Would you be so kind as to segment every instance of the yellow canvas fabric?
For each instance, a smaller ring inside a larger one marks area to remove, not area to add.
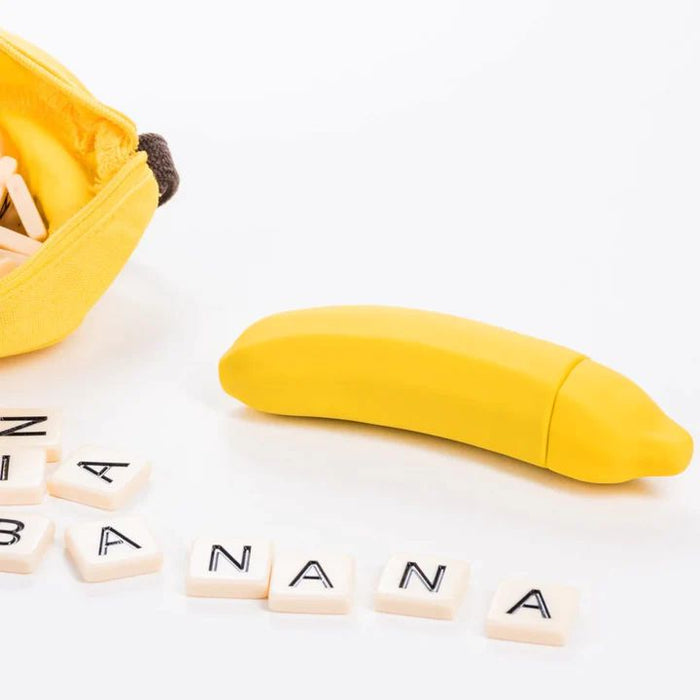
[[[18,354],[55,344],[73,331],[120,271],[139,240],[158,204],[158,187],[144,153],[137,151],[138,137],[135,126],[127,117],[97,101],[70,72],[39,50],[6,33],[0,31],[0,150],[18,159],[20,169],[47,223],[49,236],[41,251],[13,272],[0,279],[0,357]]]

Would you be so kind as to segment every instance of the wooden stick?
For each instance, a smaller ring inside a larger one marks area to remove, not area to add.
[[[17,167],[17,162],[15,159],[8,156],[0,157],[0,209],[4,205],[7,194],[6,182],[8,178],[16,173]]]
[[[21,222],[28,236],[38,241],[44,241],[47,236],[47,231],[43,221],[30,192],[23,177],[17,173],[9,177],[6,181],[6,186],[11,199],[18,213]]]
[[[0,255],[2,251],[9,251],[29,256],[34,254],[40,250],[42,246],[40,242],[22,234],[16,232],[10,229],[0,226]]]
[[[0,278],[8,274],[18,267],[21,263],[9,257],[5,257],[5,255],[0,253]]]

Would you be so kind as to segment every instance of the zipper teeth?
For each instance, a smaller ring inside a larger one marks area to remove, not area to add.
[[[66,249],[79,239],[71,234],[80,229],[87,220],[95,219],[99,222],[104,215],[102,211],[102,204],[116,193],[131,174],[135,168],[139,167],[146,159],[146,155],[142,153],[137,155],[128,162],[114,179],[104,188],[79,212],[51,235],[41,250],[4,279],[0,280],[0,301],[5,302],[13,296],[17,290],[56,258],[60,257]]]
[[[54,73],[47,65],[39,59],[28,55],[9,41],[6,37],[0,35],[0,46],[3,51],[29,70],[34,72],[38,70],[42,73],[42,77],[52,83],[55,87],[68,94],[74,99],[80,102],[94,112],[120,126],[129,134],[133,134],[136,129],[135,124],[123,114],[112,108],[100,102],[83,89],[79,89]]]

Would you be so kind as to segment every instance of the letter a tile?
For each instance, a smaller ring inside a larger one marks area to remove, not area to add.
[[[224,537],[201,537],[194,542],[191,551],[186,586],[187,594],[191,596],[259,599],[267,597],[272,559],[272,547],[270,542],[266,541]]]
[[[0,505],[22,505],[37,504],[42,502],[46,493],[46,482],[45,477],[46,461],[45,450],[37,448],[28,448],[6,451],[0,450]]]
[[[122,507],[148,480],[150,473],[150,464],[141,459],[102,448],[86,447],[73,454],[63,462],[49,479],[48,486],[49,493],[53,496],[108,510],[114,510]]]
[[[466,562],[429,556],[418,556],[396,555],[390,559],[381,576],[375,599],[375,609],[382,612],[440,619],[453,619],[465,595],[469,578],[469,567]]]
[[[57,462],[61,456],[61,442],[60,419],[57,412],[44,409],[22,409],[0,408],[0,451],[8,451],[19,448],[32,447],[43,448],[46,452],[46,459],[50,462]]]
[[[352,558],[344,555],[310,553],[304,554],[284,553],[275,556],[271,576],[268,605],[271,610],[282,612],[329,614],[346,614],[352,606],[354,579],[354,562]]]
[[[0,571],[5,572],[29,574],[35,571],[53,541],[54,535],[54,526],[52,522],[40,515],[2,512],[0,516]]]
[[[65,540],[66,548],[83,579],[90,582],[97,582],[157,572],[162,566],[162,552],[142,518],[136,517],[122,517],[111,520],[73,525],[66,530]]]
[[[500,584],[493,599],[487,618],[486,635],[492,638],[559,646],[565,644],[577,612],[579,596],[577,590],[569,586],[545,584],[533,581],[510,579]]]

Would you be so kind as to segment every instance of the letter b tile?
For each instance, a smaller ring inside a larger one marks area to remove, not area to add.
[[[43,516],[15,513],[10,514],[6,512],[0,515],[0,571],[5,572],[29,574],[35,571],[53,541],[54,533],[54,524]]]
[[[487,617],[486,634],[492,638],[559,646],[565,644],[577,612],[579,596],[577,590],[569,586],[546,584],[533,581],[510,579],[501,583],[496,592]]]
[[[162,552],[142,518],[136,517],[122,517],[111,520],[73,525],[66,530],[65,541],[67,550],[74,562],[81,576],[85,581],[98,582],[156,572],[162,567]]]
[[[427,556],[418,556],[396,555],[390,559],[381,576],[375,599],[375,609],[384,612],[405,615],[443,619],[453,619],[465,595],[469,578],[469,567],[466,562]]]
[[[352,606],[354,579],[354,560],[349,556],[333,554],[321,555],[317,553],[283,553],[275,556],[271,576],[268,605],[271,610],[282,612],[329,614],[346,614]]]
[[[272,559],[272,547],[270,542],[266,541],[224,537],[206,537],[195,540],[191,550],[186,586],[187,594],[191,596],[259,599],[267,597],[269,585]]]

